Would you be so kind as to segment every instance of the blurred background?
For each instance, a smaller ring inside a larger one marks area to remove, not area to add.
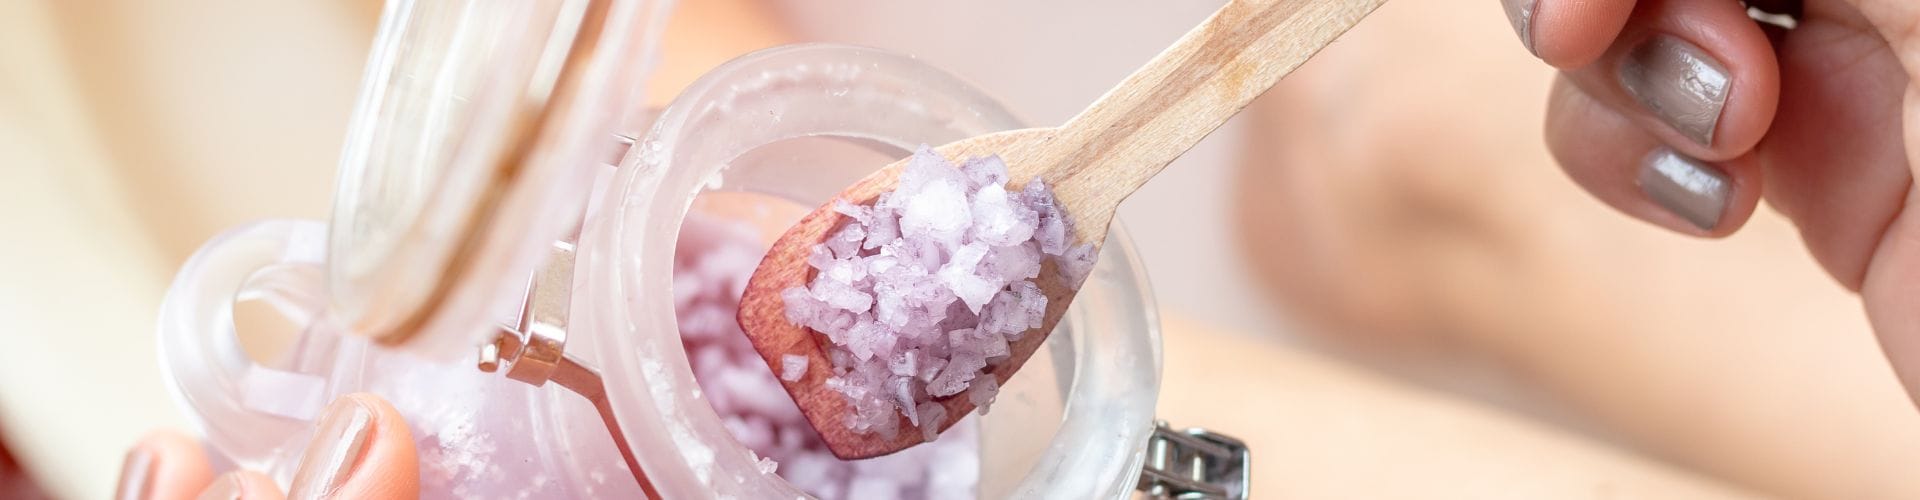
[[[1920,420],[1882,360],[1853,296],[1832,282],[1805,254],[1789,223],[1764,210],[1735,237],[1711,242],[1674,235],[1612,213],[1563,178],[1540,142],[1549,71],[1518,44],[1495,1],[1398,0],[1388,5],[1170,168],[1124,206],[1167,321],[1162,417],[1229,432],[1253,444],[1260,496],[1312,498],[1920,498]],[[154,313],[170,275],[199,244],[225,228],[258,218],[325,218],[339,147],[381,6],[376,2],[97,1],[0,3],[0,299],[0,314],[12,320],[0,342],[0,498],[108,496],[126,447],[148,429],[186,425],[159,378],[153,341]],[[1217,1],[879,2],[848,0],[685,0],[669,26],[664,64],[650,90],[656,105],[707,68],[747,51],[789,41],[843,41],[914,54],[979,84],[1035,124],[1061,123],[1211,12]]]

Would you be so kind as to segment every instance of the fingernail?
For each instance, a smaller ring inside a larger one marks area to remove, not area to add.
[[[197,500],[241,500],[243,490],[241,476],[230,474],[219,478],[200,494]]]
[[[1668,35],[1656,35],[1637,46],[1624,58],[1618,69],[1618,78],[1623,88],[1660,119],[1699,144],[1710,146],[1728,94],[1730,77],[1725,67],[1696,45]]]
[[[288,499],[297,500],[328,498],[348,479],[369,440],[374,422],[372,411],[352,398],[344,398],[333,403],[326,409],[318,425],[318,430],[303,456],[289,490]]]
[[[1719,222],[1728,203],[1731,185],[1725,173],[1714,167],[1679,154],[1662,146],[1649,154],[1644,160],[1638,176],[1638,183],[1642,191],[1653,201],[1703,230],[1712,230]]]
[[[1501,0],[1508,18],[1518,36],[1527,50],[1537,56],[1534,46],[1531,28],[1531,23],[1535,10],[1536,0]]]
[[[123,467],[116,493],[114,498],[121,500],[142,500],[148,498],[151,490],[155,457],[153,453],[142,446],[129,451],[123,462]]]

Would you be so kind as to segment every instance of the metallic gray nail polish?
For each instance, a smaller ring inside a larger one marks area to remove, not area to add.
[[[1534,47],[1531,26],[1537,0],[1502,0],[1505,12],[1516,33],[1522,41],[1524,47],[1531,53],[1538,55]]]
[[[349,478],[369,440],[374,423],[372,411],[352,399],[342,399],[329,406],[318,424],[318,429],[302,458],[288,492],[289,500],[300,500],[328,498]]]
[[[1725,173],[1712,166],[1681,155],[1661,146],[1644,158],[1638,177],[1638,183],[1642,191],[1653,201],[1703,230],[1711,230],[1718,225],[1730,198],[1731,184]]]
[[[114,498],[121,500],[142,500],[149,497],[151,491],[155,458],[152,452],[144,448],[135,448],[125,457],[119,483]]]
[[[1697,143],[1710,146],[1730,89],[1730,76],[1725,67],[1699,47],[1670,35],[1656,35],[1637,46],[1622,60],[1618,68],[1618,79],[1623,88],[1656,116]]]

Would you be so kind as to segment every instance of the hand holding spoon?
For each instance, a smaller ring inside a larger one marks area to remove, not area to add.
[[[1062,127],[1017,130],[964,139],[935,148],[940,155],[956,161],[967,156],[998,155],[1008,166],[1013,187],[1037,178],[1051,186],[1058,204],[1072,221],[1071,240],[1100,247],[1119,203],[1172,161],[1386,0],[1233,0]],[[833,370],[821,336],[786,319],[782,291],[806,285],[812,273],[807,261],[810,250],[843,221],[831,202],[806,215],[775,242],[749,281],[740,305],[738,322],[764,360],[780,374],[783,356],[805,356],[806,373],[782,384],[835,456],[848,460],[889,454],[922,442],[920,432],[901,432],[891,437],[856,433],[845,426],[851,408],[844,396],[825,385]],[[1042,343],[1062,317],[1078,288],[1050,263],[1036,280],[1047,300],[1043,323],[1009,344],[1009,357],[987,373],[1005,382]],[[906,159],[886,167],[841,192],[838,198],[857,204],[869,203],[898,184]],[[941,431],[975,407],[967,396],[936,399],[950,417],[935,423]],[[901,416],[901,429],[910,428]]]

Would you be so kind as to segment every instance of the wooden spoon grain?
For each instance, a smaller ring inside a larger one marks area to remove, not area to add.
[[[1164,167],[1386,0],[1233,0],[1068,123],[1059,127],[1016,130],[965,139],[937,147],[935,151],[956,162],[968,156],[998,155],[1008,164],[1014,189],[1037,177],[1053,187],[1058,203],[1071,221],[1074,242],[1102,245],[1118,204]],[[832,372],[823,336],[786,320],[781,291],[806,285],[812,273],[806,261],[810,249],[843,221],[830,202],[808,214],[776,241],[751,278],[741,302],[737,320],[761,356],[777,374],[784,354],[801,355],[809,360],[805,373],[798,381],[781,382],[830,450],[844,460],[886,455],[922,442],[921,434],[900,416],[900,432],[891,438],[870,434],[856,434],[846,427],[846,415],[853,411],[842,395],[824,385]],[[1078,289],[1048,260],[1037,281],[1048,300],[1043,324],[1011,344],[1009,359],[987,372],[1003,385],[1039,347],[1063,315]],[[838,198],[865,205],[895,186],[907,160],[902,159],[865,178],[842,192]],[[941,431],[975,408],[964,393],[939,400],[949,416],[937,424]]]

